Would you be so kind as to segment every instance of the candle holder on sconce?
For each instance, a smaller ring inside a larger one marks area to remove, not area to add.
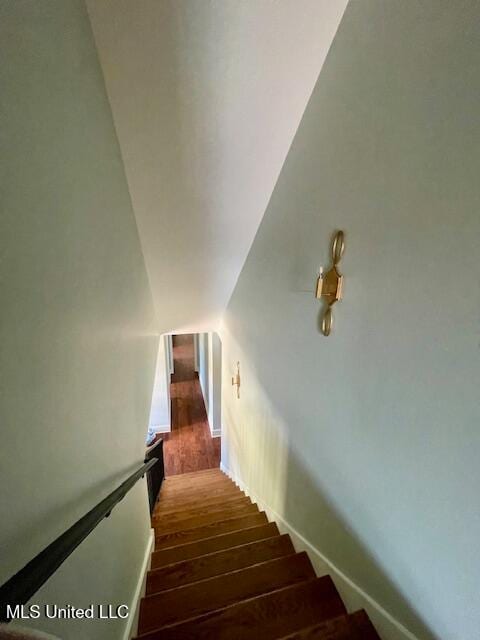
[[[345,247],[343,231],[337,231],[333,237],[332,248],[332,266],[325,274],[321,266],[317,281],[316,294],[316,299],[325,298],[327,305],[323,315],[321,329],[324,336],[329,336],[333,325],[332,307],[337,301],[342,299],[343,276],[339,272],[337,267],[343,255]]]
[[[237,397],[239,400],[240,396],[240,383],[241,385],[240,376],[240,365],[238,361],[237,363],[237,371],[235,375],[236,376],[232,376],[232,386],[236,386],[237,388]]]

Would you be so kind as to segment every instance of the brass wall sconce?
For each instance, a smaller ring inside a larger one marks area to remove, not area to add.
[[[339,272],[337,267],[343,255],[345,247],[343,231],[337,231],[334,236],[332,244],[332,267],[324,274],[322,266],[317,280],[316,295],[316,299],[325,298],[327,305],[323,315],[321,329],[324,336],[330,335],[333,323],[332,312],[332,307],[337,301],[342,299],[343,276]]]
[[[239,400],[240,396],[240,383],[241,385],[240,377],[240,373],[239,362],[237,362],[237,371],[235,375],[236,376],[232,376],[232,386],[236,386],[237,388],[237,397]]]

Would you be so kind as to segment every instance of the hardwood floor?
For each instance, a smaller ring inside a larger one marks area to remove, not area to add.
[[[202,393],[198,376],[194,369],[194,351],[192,335],[180,335],[173,338],[174,373],[172,377],[171,390],[171,418],[172,430],[170,434],[163,434],[165,470],[166,476],[186,473],[211,468],[218,468],[220,461],[220,437],[212,439]]]

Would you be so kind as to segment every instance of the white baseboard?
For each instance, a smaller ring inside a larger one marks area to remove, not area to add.
[[[323,554],[307,540],[293,527],[278,514],[254,494],[249,489],[241,479],[231,472],[221,462],[220,469],[226,474],[258,505],[260,509],[265,511],[269,520],[276,522],[281,533],[288,533],[291,537],[294,547],[296,551],[306,551],[318,576],[329,574],[333,580],[338,591],[348,611],[352,612],[359,609],[365,609],[382,640],[418,640],[418,638],[408,630],[379,604],[339,569]]]
[[[145,594],[147,573],[150,568],[151,558],[152,552],[154,548],[155,534],[153,529],[150,529],[150,532],[146,547],[137,585],[129,608],[130,614],[128,618],[122,640],[130,640],[137,635],[140,604],[141,599]]]
[[[171,427],[170,423],[165,425],[157,425],[149,427],[149,431],[150,430],[154,433],[167,433],[171,431]]]
[[[212,438],[219,437],[221,436],[221,429],[211,429],[211,434]]]

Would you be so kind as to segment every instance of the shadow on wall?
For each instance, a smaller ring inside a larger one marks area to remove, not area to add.
[[[301,521],[301,534],[309,541],[319,541],[322,553],[329,559],[336,558],[337,568],[358,584],[355,575],[369,575],[370,585],[374,584],[376,593],[382,593],[381,605],[388,611],[395,611],[394,618],[402,620],[402,624],[419,638],[423,640],[436,640],[436,637],[414,610],[414,605],[407,600],[377,562],[372,554],[325,496],[299,458],[290,447],[285,470],[287,481],[283,498],[283,509],[282,514],[286,521],[294,526]],[[341,589],[341,584],[337,584],[348,608],[350,604]],[[375,620],[377,630],[382,637],[380,621]],[[337,559],[339,547],[341,551],[341,564]],[[308,509],[305,505],[315,505],[314,509]],[[367,594],[372,595],[371,588],[367,588]],[[303,501],[297,498],[303,494]],[[354,608],[359,608],[353,603]]]
[[[316,464],[315,469],[311,469],[305,456],[298,452],[298,447],[305,446],[306,434],[300,428],[300,423],[304,421],[297,405],[297,416],[289,416],[285,404],[291,391],[291,378],[278,374],[287,361],[293,369],[289,373],[300,379],[301,371],[294,373],[294,358],[283,356],[269,344],[267,334],[260,340],[252,333],[248,339],[250,349],[255,342],[255,352],[261,354],[253,367],[241,347],[225,326],[223,343],[230,345],[226,357],[230,364],[238,357],[242,364],[242,391],[240,400],[236,399],[235,391],[226,388],[223,415],[226,431],[222,440],[222,461],[230,472],[243,481],[252,494],[281,517],[299,533],[346,577],[361,589],[407,629],[421,640],[435,640],[436,636],[417,613],[415,600],[392,580],[392,575],[401,572],[407,574],[413,570],[404,564],[367,509],[368,497],[363,491],[363,482],[360,476],[355,489],[346,481],[343,468],[335,466],[321,450],[321,442],[309,441],[310,464]],[[362,541],[359,529],[354,529],[350,523],[360,522],[363,529],[369,531],[369,539],[382,541],[383,553],[388,548],[387,557],[392,558],[392,570],[375,556],[376,548]],[[322,478],[329,478],[340,495],[350,495],[349,511],[342,514],[329,498],[327,490],[322,487]],[[342,591],[342,580],[336,584],[349,610],[359,609],[364,603],[352,601],[352,590]],[[378,617],[374,622],[379,634],[384,638],[393,637],[390,623]],[[319,573],[329,572],[335,580],[335,574],[325,565],[311,558]],[[229,370],[224,373],[224,385],[228,383]],[[394,494],[391,503],[392,514],[396,508]],[[318,417],[318,429],[326,428]],[[274,378],[267,374],[273,370],[278,372]],[[360,492],[363,500],[353,498]],[[382,635],[382,622],[386,629]],[[380,474],[378,482],[383,482]]]
[[[256,423],[248,419],[239,421],[230,408],[225,406],[224,418],[228,428],[228,443],[225,439],[222,445],[230,450],[240,451],[249,464],[246,470],[244,464],[237,465],[235,461],[222,454],[222,460],[228,460],[228,470],[242,479],[255,496],[276,512],[342,573],[362,589],[405,627],[422,640],[437,640],[437,638],[415,611],[414,606],[394,583],[369,549],[329,500],[294,449],[294,443],[290,442],[286,432],[277,432],[274,438],[268,432],[268,425],[275,412],[272,407],[270,416],[263,416],[265,421],[257,432],[258,438],[253,441],[249,438],[249,426]],[[352,601],[352,590],[342,591],[342,581],[336,581],[337,587],[349,611],[364,607],[363,601]],[[335,581],[335,575],[327,564],[316,562],[316,558],[309,554],[318,574],[329,573]],[[390,624],[382,634],[382,617],[373,620],[381,637],[391,637]],[[326,462],[322,461],[322,467],[327,476],[336,476],[336,484],[341,483],[340,472],[324,468]],[[368,585],[365,584],[364,576],[368,576]]]

